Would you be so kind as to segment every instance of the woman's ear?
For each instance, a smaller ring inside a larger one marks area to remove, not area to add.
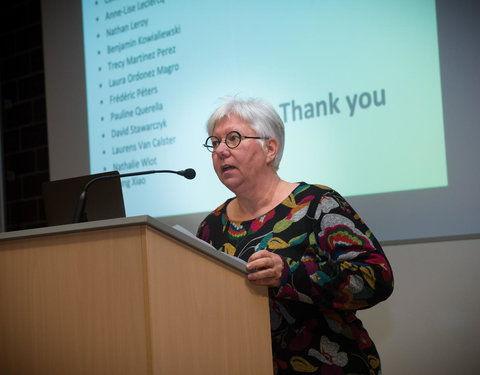
[[[264,141],[264,149],[266,154],[267,164],[269,164],[273,163],[278,152],[279,146],[278,140],[275,138],[268,138],[268,139]]]

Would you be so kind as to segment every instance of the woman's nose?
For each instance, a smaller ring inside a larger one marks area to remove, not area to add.
[[[225,141],[222,141],[217,147],[214,152],[220,157],[224,157],[230,153],[230,150],[226,144]]]
[[[220,150],[222,150],[229,149],[227,145],[226,144],[226,140],[221,140],[216,149],[216,152]]]

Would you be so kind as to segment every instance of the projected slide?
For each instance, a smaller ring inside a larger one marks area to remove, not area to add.
[[[447,176],[435,7],[435,0],[403,0],[271,1],[101,0],[84,0],[83,11],[91,173],[114,170],[124,173],[154,169],[196,169],[198,178],[190,181],[175,175],[157,175],[126,178],[122,180],[127,215],[148,214],[156,217],[210,211],[233,194],[218,182],[211,164],[211,155],[202,145],[207,136],[205,125],[208,116],[221,102],[219,98],[230,95],[264,98],[274,105],[286,126],[286,147],[278,174],[285,180],[327,184],[347,196],[362,195],[447,186]]]

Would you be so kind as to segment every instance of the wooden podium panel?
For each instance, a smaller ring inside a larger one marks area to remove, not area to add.
[[[267,288],[249,286],[244,273],[204,251],[192,247],[192,241],[184,241],[181,235],[172,236],[167,227],[141,217],[133,220],[121,219],[104,222],[70,225],[56,231],[27,231],[0,237],[0,374],[272,374]]]
[[[247,282],[245,274],[232,270],[227,271],[223,265],[198,252],[182,251],[181,244],[173,242],[149,229],[146,236],[150,294],[161,298],[151,298],[152,332],[154,374],[161,374],[273,374],[268,303],[266,288],[253,287]],[[169,249],[162,252],[156,249]],[[179,359],[178,352],[183,352]]]
[[[138,245],[140,231],[139,227],[131,227],[9,241],[0,245],[0,373],[25,374],[119,374],[146,373],[146,323],[144,309],[145,300],[141,254]]]

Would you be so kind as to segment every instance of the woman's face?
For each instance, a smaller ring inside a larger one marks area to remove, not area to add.
[[[221,182],[229,189],[236,194],[241,193],[243,188],[248,189],[269,169],[268,162],[270,158],[265,151],[261,144],[255,139],[242,139],[238,147],[231,149],[227,147],[224,141],[227,134],[232,131],[237,131],[243,136],[257,136],[256,132],[245,122],[235,115],[231,115],[230,118],[226,117],[220,120],[216,125],[212,135],[219,138],[223,141],[212,154],[212,158],[215,171]]]

